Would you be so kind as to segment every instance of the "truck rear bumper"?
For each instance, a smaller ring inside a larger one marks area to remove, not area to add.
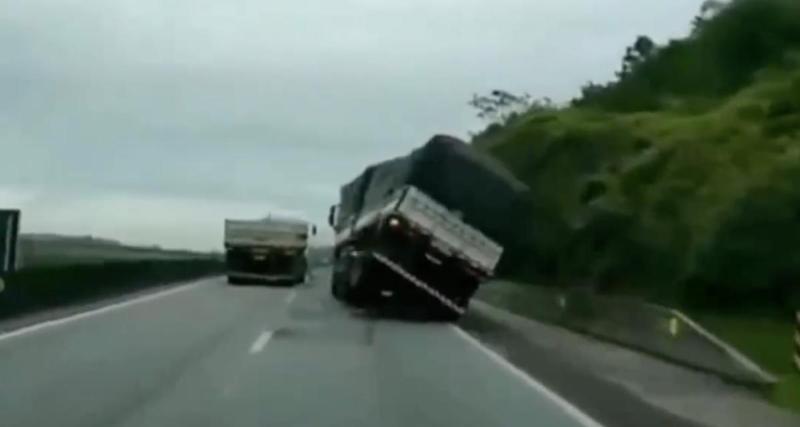
[[[302,279],[303,278],[292,274],[266,274],[237,271],[228,271],[227,274],[228,278],[251,280],[258,280],[268,282],[295,281]]]

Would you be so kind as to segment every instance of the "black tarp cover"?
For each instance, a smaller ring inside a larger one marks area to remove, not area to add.
[[[437,135],[424,145],[405,156],[385,161],[368,167],[363,173],[341,188],[341,202],[337,229],[341,229],[356,219],[362,214],[381,207],[392,191],[407,185],[415,186],[451,210],[461,212],[465,222],[480,230],[502,244],[513,238],[516,228],[522,225],[525,220],[524,197],[527,187],[495,160],[487,157],[459,139],[449,136]]]

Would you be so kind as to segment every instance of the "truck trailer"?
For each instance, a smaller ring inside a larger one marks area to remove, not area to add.
[[[479,285],[492,277],[503,255],[505,242],[513,241],[523,220],[526,187],[493,159],[487,158],[456,138],[439,135],[409,155],[373,165],[341,189],[339,203],[330,208],[328,221],[336,233],[331,291],[334,297],[357,307],[377,307],[388,304],[444,320],[456,320],[464,313]]]
[[[315,227],[307,222],[293,219],[269,217],[257,220],[235,220],[229,219],[225,221],[224,240],[228,283],[233,284],[252,282],[295,284],[302,283],[305,279],[307,268],[306,251],[307,251],[309,235],[315,233]]]

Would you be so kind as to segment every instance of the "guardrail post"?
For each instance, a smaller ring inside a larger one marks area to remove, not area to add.
[[[796,311],[796,327],[794,337],[794,354],[793,356],[796,367],[800,372],[800,311]]]
[[[20,210],[14,210],[0,209],[0,275],[14,272],[16,268],[17,243],[19,228]]]
[[[20,210],[12,210],[0,209],[0,294],[4,291],[5,287],[4,278],[6,274],[12,273],[16,270],[17,262],[17,243],[19,228]]]

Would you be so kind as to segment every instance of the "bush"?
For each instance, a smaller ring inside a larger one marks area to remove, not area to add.
[[[797,309],[783,306],[800,291],[800,248],[797,244],[800,239],[800,168],[792,167],[785,170],[775,171],[767,181],[754,187],[729,210],[712,239],[703,247],[698,259],[697,268],[691,278],[691,286],[686,289],[688,302],[719,307],[740,307],[744,305],[759,305]]]
[[[766,122],[763,127],[763,130],[766,136],[770,137],[791,136],[800,132],[800,114],[794,114],[792,115],[786,115],[775,118]]]

